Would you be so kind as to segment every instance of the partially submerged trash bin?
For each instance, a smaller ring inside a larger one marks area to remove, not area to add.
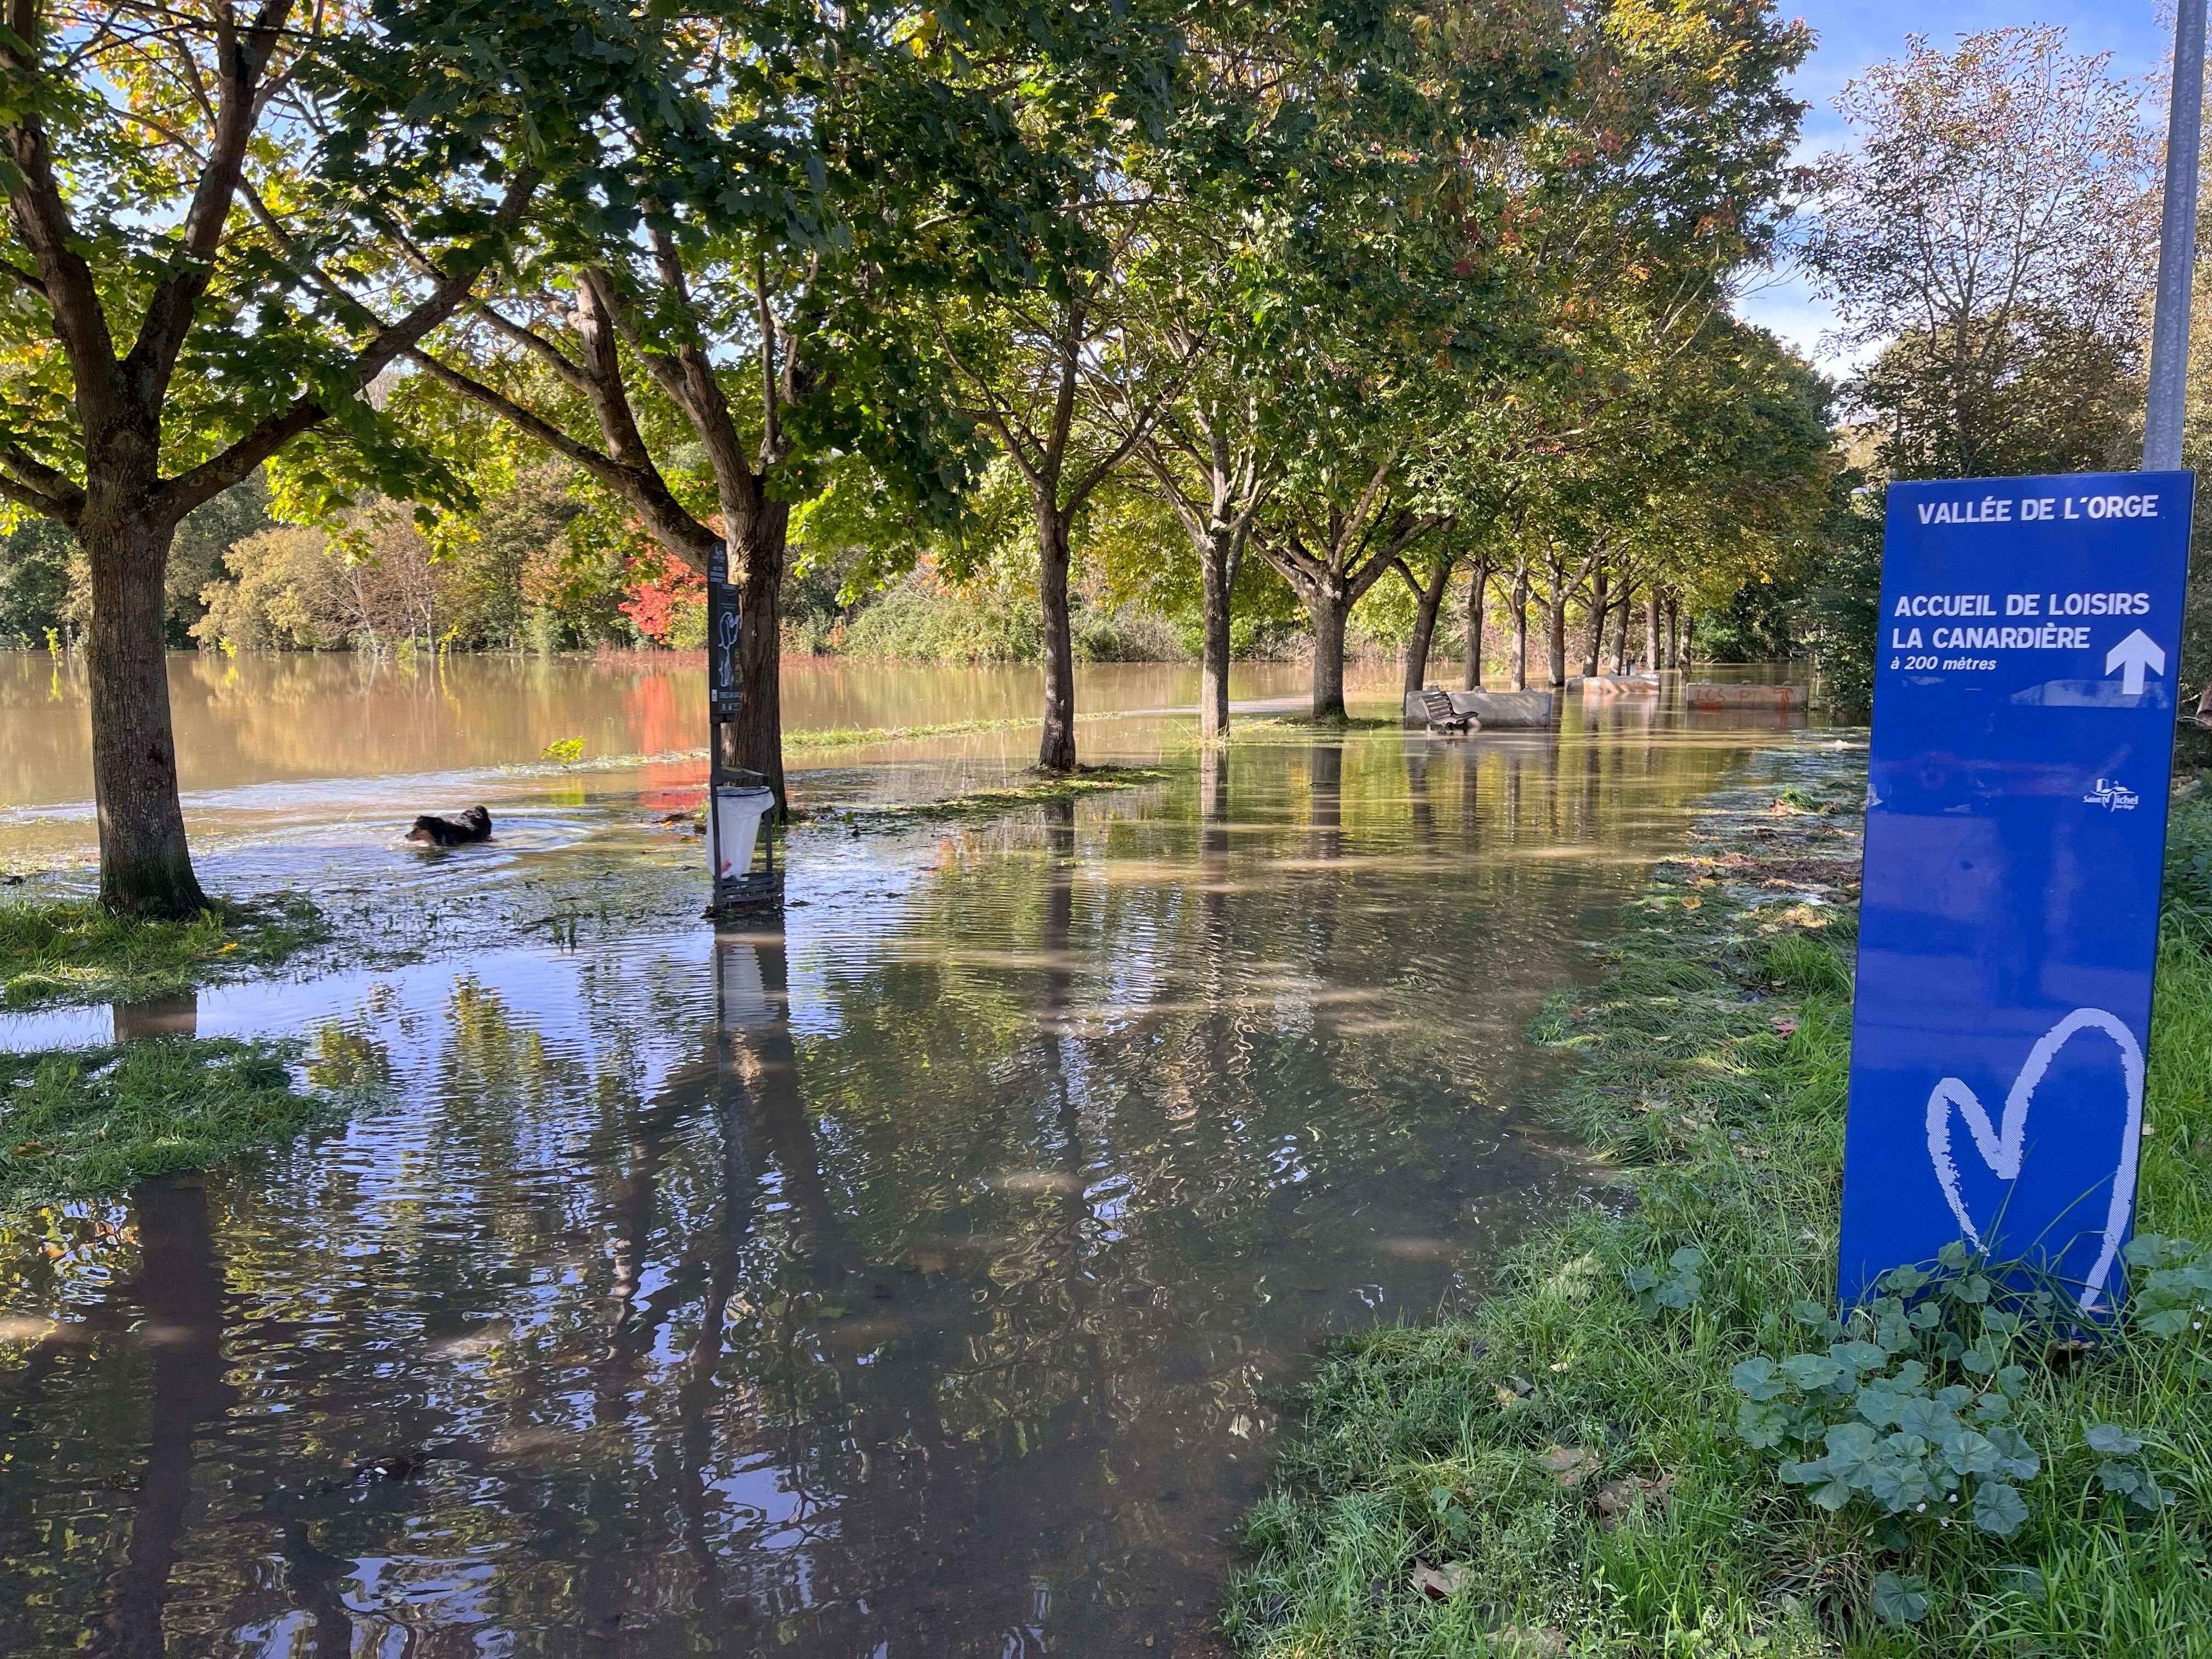
[[[714,866],[714,877],[718,901],[727,892],[732,897],[751,896],[750,888],[742,893],[737,890],[747,883],[763,887],[772,871],[772,851],[768,870],[754,871],[761,822],[774,807],[773,792],[765,787],[717,784],[714,787],[710,815]]]
[[[709,722],[708,845],[714,870],[710,915],[718,916],[772,904],[777,896],[772,839],[761,836],[762,823],[775,807],[775,794],[762,775],[736,763],[736,720],[744,700],[739,667],[743,624],[737,592],[728,580],[726,551],[718,547],[710,558],[708,574]]]

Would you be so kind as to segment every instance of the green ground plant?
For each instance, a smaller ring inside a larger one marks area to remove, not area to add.
[[[2195,1240],[2212,1231],[2212,933],[2171,915],[2160,960],[2131,1313],[2118,1329],[2082,1328],[2047,1295],[1960,1252],[1890,1280],[1867,1311],[1838,1321],[1833,1270],[1847,1071],[1857,820],[1842,814],[1863,787],[1859,757],[1791,757],[1785,784],[1723,800],[1692,856],[1660,872],[1633,912],[1601,988],[1555,1000],[1539,1033],[1583,1057],[1559,1115],[1622,1170],[1615,1200],[1576,1210],[1520,1247],[1487,1299],[1459,1318],[1365,1334],[1333,1350],[1308,1395],[1305,1430],[1284,1455],[1279,1487],[1251,1518],[1252,1565],[1232,1588],[1227,1625],[1244,1651],[1273,1659],[1340,1655],[2167,1654],[2212,1652],[2212,1572],[2203,1529],[2212,1451],[2202,1391],[2212,1369],[2200,1305],[2212,1299],[2212,1269]],[[2185,805],[2176,848],[2209,830],[2203,806]]]
[[[107,1048],[31,1054],[0,1053],[0,1212],[15,1212],[120,1191],[147,1177],[203,1168],[252,1148],[280,1143],[319,1123],[337,1121],[347,1109],[340,1093],[295,1091],[287,1070],[298,1045],[216,1039],[163,1039]]]
[[[897,829],[917,823],[996,817],[1029,805],[1073,801],[1088,795],[1165,781],[1171,774],[1163,769],[1104,765],[1082,768],[1068,775],[1030,772],[1023,782],[936,800],[883,804],[823,810],[812,815],[816,821],[843,823],[855,831]]]
[[[89,898],[0,903],[0,1008],[20,1011],[76,1003],[152,1001],[178,996],[203,986],[270,972],[331,936],[319,907],[303,895],[291,894],[252,904],[220,904],[185,921],[141,920],[113,915]]]

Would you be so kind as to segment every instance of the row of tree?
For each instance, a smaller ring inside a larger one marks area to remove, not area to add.
[[[8,199],[0,495],[69,529],[89,573],[88,659],[105,899],[145,914],[199,905],[179,807],[162,659],[165,568],[179,523],[265,465],[283,517],[327,516],[373,493],[458,512],[490,477],[550,453],[591,481],[626,526],[696,570],[726,559],[746,614],[741,761],[781,786],[777,604],[794,544],[845,550],[860,583],[925,556],[956,577],[1010,528],[977,504],[1013,492],[1035,556],[1045,690],[1040,764],[1076,763],[1069,580],[1078,539],[1172,523],[1200,568],[1207,735],[1224,728],[1232,599],[1248,556],[1282,574],[1311,619],[1317,715],[1341,714],[1345,619],[1377,581],[1407,582],[1429,634],[1456,569],[1546,624],[1553,676],[1564,670],[1571,607],[1601,620],[1773,564],[1824,526],[1836,497],[1820,382],[1726,307],[1730,280],[1765,255],[1785,208],[1798,107],[1781,86],[1808,37],[1743,0],[1477,0],[1200,6],[1181,0],[939,6],[384,0],[357,9],[16,0],[0,51],[14,94],[0,113]]]

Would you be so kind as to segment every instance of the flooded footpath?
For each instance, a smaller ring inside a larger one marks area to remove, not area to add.
[[[696,762],[642,759],[588,773],[490,772],[483,757],[250,766],[198,785],[202,820],[234,814],[203,866],[210,887],[343,889],[358,918],[410,915],[416,949],[368,967],[335,955],[287,983],[216,988],[179,1007],[0,1017],[0,1048],[93,1042],[141,1028],[298,1037],[307,1080],[374,1088],[356,1118],[284,1152],[144,1188],[107,1212],[124,1243],[57,1248],[21,1226],[0,1233],[0,1652],[284,1656],[793,1654],[808,1658],[1217,1653],[1218,1595],[1286,1401],[1329,1334],[1462,1304],[1528,1217],[1592,1179],[1532,1118],[1558,1070],[1523,1035],[1547,994],[1586,978],[1620,902],[1731,768],[1778,732],[1638,709],[1568,710],[1563,730],[1451,740],[1386,728],[1325,736],[1280,726],[1201,755],[1183,717],[1133,682],[1123,718],[1085,726],[1085,758],[1155,764],[1157,782],[975,818],[868,829],[823,814],[791,832],[781,924],[718,933],[702,920],[698,843],[653,822],[699,779]],[[1006,775],[1031,731],[848,753],[793,781],[799,799],[881,799]],[[436,777],[462,777],[509,827],[492,846],[428,862],[389,842]],[[66,811],[16,807],[0,832],[35,850],[64,844]]]

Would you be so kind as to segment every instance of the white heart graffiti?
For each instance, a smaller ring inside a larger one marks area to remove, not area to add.
[[[2111,1190],[2101,1251],[2085,1282],[2080,1302],[2085,1311],[2094,1306],[2113,1266],[2131,1212],[2138,1156],[2145,1066],[2142,1048],[2130,1029],[2111,1012],[2084,1007],[2065,1016],[2036,1043],[2007,1097],[2001,1128],[1995,1128],[1973,1090],[1956,1078],[1942,1078],[1929,1094],[1927,1109],[1928,1146],[1935,1173],[1966,1237],[1978,1251],[1982,1240],[1960,1195],[1959,1171],[1952,1156],[1950,1117],[1953,1106],[1966,1121],[1982,1158],[2000,1181],[2016,1180],[2023,1158],[2027,1116],[2034,1092],[2060,1049],[2078,1033],[2093,1028],[2105,1032],[2119,1049],[2127,1098],[2125,1118]]]

